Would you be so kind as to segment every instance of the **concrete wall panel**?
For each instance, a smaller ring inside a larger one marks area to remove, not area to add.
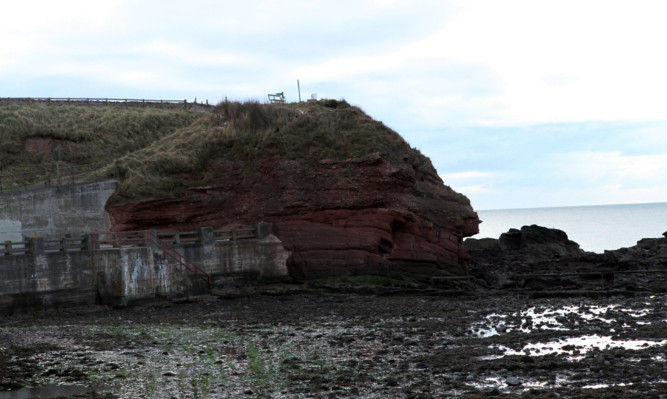
[[[159,297],[170,297],[198,293],[208,288],[204,282],[198,279],[173,258],[165,255],[157,246],[87,251],[44,252],[44,241],[38,237],[30,240],[36,254],[0,256],[0,310],[48,306],[60,304],[89,304],[98,301],[110,304],[127,304],[134,301]],[[205,244],[184,244],[173,248],[211,275],[214,281],[216,276],[253,275],[260,277],[273,277],[287,275],[286,261],[289,255],[275,235],[268,235],[261,240],[253,239],[215,242],[207,239]]]
[[[22,241],[23,237],[36,236],[58,237],[66,234],[79,235],[99,231],[107,231],[110,225],[108,216],[105,211],[104,207],[108,199],[117,189],[118,181],[114,180],[109,180],[98,182],[77,184],[62,186],[24,189],[0,193],[0,243],[6,240],[17,241]]]

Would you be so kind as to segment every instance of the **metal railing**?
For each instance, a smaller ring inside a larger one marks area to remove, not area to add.
[[[166,259],[168,257],[177,262],[178,262],[180,271],[184,268],[193,273],[195,279],[199,278],[206,283],[208,288],[211,289],[211,276],[197,265],[192,262],[170,245],[164,241],[160,240],[157,236],[149,232],[147,235],[147,241],[161,249],[164,256]]]
[[[202,243],[202,237],[198,231],[177,232],[159,232],[148,230],[139,230],[137,231],[107,232],[99,232],[91,233],[89,239],[87,235],[75,236],[66,235],[55,239],[43,239],[43,246],[36,250],[40,253],[48,253],[78,251],[139,248],[147,248],[153,246],[162,252],[164,257],[171,259],[178,263],[180,271],[184,269],[194,274],[195,279],[201,279],[211,288],[211,276],[199,266],[188,259],[171,245]],[[258,227],[248,227],[244,228],[212,231],[213,241],[218,242],[254,239],[258,238]],[[17,242],[5,241],[3,250],[0,250],[0,256],[21,255],[34,254],[33,241],[37,239],[42,240],[39,236]],[[0,244],[1,249],[4,244]]]
[[[164,258],[170,258],[179,264],[179,270],[185,269],[193,274],[195,279],[200,279],[206,283],[209,289],[211,286],[211,276],[200,267],[188,259],[169,244],[161,239],[151,231],[145,230],[141,231],[105,232],[92,233],[92,247],[102,249],[117,248],[119,249],[137,247],[147,247],[153,245],[162,251]]]
[[[76,251],[80,251],[88,249],[86,240],[84,236],[73,237],[69,236],[64,236],[59,238],[44,240],[44,247],[43,249],[45,253],[50,253]],[[0,251],[0,256],[21,255],[30,254],[34,252],[34,250],[31,246],[31,239],[26,239],[23,241],[4,241],[4,243],[0,243],[1,250]]]
[[[252,227],[253,228],[244,228],[224,230],[213,230],[213,237],[214,241],[232,241],[246,239],[252,239],[257,238],[257,233],[256,228]],[[158,237],[162,240],[173,244],[196,243],[200,241],[199,233],[195,231],[183,232],[178,231],[176,232],[158,232]]]

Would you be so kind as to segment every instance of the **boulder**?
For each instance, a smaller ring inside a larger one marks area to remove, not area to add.
[[[534,225],[529,226],[524,226],[519,230],[515,229],[511,229],[499,237],[499,245],[502,250],[522,250],[543,251],[555,253],[562,255],[570,255],[579,254],[583,252],[577,243],[569,239],[566,233],[562,230]]]

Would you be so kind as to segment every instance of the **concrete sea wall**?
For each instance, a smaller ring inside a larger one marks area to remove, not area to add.
[[[7,241],[22,241],[23,237],[38,236],[58,237],[68,234],[77,235],[99,231],[108,231],[110,225],[108,216],[104,209],[107,200],[114,193],[118,186],[118,180],[108,180],[99,182],[75,184],[63,186],[35,188],[30,188],[0,193],[0,242]]]
[[[0,311],[96,303],[115,304],[126,304],[139,300],[163,297],[172,297],[205,291],[210,287],[172,257],[166,255],[163,248],[152,245],[116,248],[96,249],[93,236],[88,234],[84,247],[68,248],[55,252],[45,250],[44,240],[39,237],[31,237],[25,254],[0,256]],[[212,229],[199,229],[199,242],[170,245],[171,249],[185,256],[211,276],[213,285],[222,286],[230,283],[234,276],[274,277],[287,275],[286,261],[289,255],[278,239],[267,231],[257,227],[258,235],[254,238],[239,240],[215,241]]]
[[[89,251],[47,253],[39,253],[39,247],[36,253],[21,255],[9,255],[0,257],[0,310],[7,311],[56,306],[60,304],[89,304],[95,302],[96,294],[96,286],[94,282],[94,271]]]

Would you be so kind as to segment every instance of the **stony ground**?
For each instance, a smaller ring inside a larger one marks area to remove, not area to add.
[[[214,296],[196,298],[193,302],[178,304],[162,302],[121,309],[99,307],[21,312],[0,318],[0,387],[6,390],[27,386],[48,386],[50,396],[112,398],[461,398],[507,397],[536,398],[667,398],[667,296],[541,299],[487,292],[460,297],[445,296],[446,291],[410,292],[388,290],[370,295],[319,292],[315,294]],[[79,395],[64,389],[82,387]],[[0,391],[0,398],[14,397]]]

